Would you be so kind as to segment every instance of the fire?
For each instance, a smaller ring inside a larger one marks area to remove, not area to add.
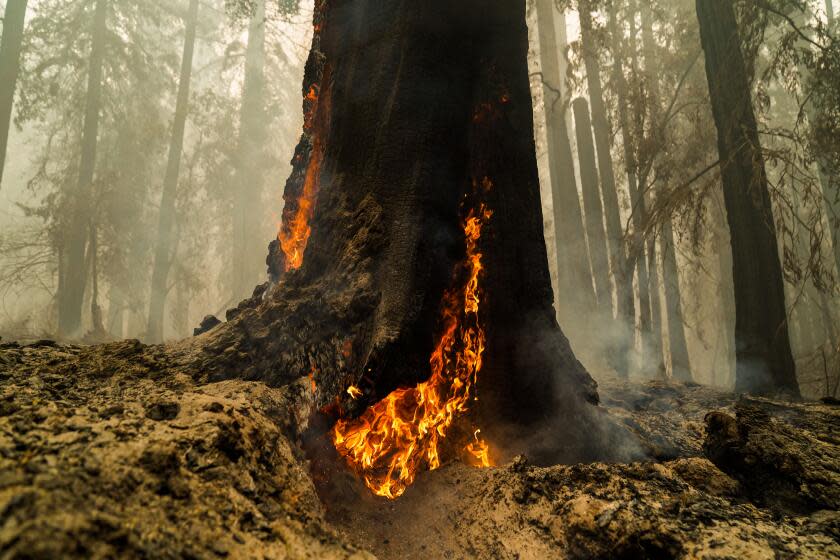
[[[478,317],[481,295],[480,280],[484,269],[479,245],[482,229],[492,214],[482,203],[477,210],[471,211],[463,224],[466,241],[466,260],[460,265],[467,280],[460,289],[451,289],[445,293],[441,313],[442,334],[430,358],[431,374],[429,380],[411,388],[400,388],[369,408],[357,419],[337,422],[332,432],[333,443],[352,469],[362,476],[367,486],[377,495],[392,499],[399,497],[413,481],[424,462],[431,471],[440,467],[439,445],[456,419],[468,411],[470,401],[475,400],[474,391],[485,347],[485,334]],[[491,466],[488,447],[475,430],[473,441],[463,450],[471,456],[470,463],[479,466]]]
[[[318,191],[320,166],[323,154],[317,141],[313,147],[309,163],[307,167],[302,193],[298,201],[298,207],[290,219],[282,226],[278,236],[281,248],[285,255],[285,271],[297,269],[303,264],[304,251],[308,242],[311,232],[311,219],[314,213]]]
[[[313,394],[317,391],[317,384],[315,380],[315,374],[317,373],[316,371],[314,367],[308,375],[308,378],[310,382],[310,387]]]
[[[489,467],[493,465],[490,456],[490,450],[488,445],[484,440],[479,437],[480,430],[476,430],[474,433],[474,441],[467,445],[465,450],[470,456],[470,464],[479,467]]]
[[[358,387],[354,386],[350,386],[347,390],[348,395],[354,400],[359,398],[362,394],[362,392]]]

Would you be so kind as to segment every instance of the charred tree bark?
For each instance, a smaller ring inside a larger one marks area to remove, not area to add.
[[[545,246],[533,133],[533,119],[528,73],[525,4],[516,0],[451,2],[444,0],[402,3],[370,1],[315,3],[315,37],[304,80],[306,130],[294,160],[294,172],[287,186],[286,201],[298,197],[305,176],[316,177],[319,188],[302,266],[283,272],[281,281],[240,307],[231,320],[196,339],[184,352],[197,374],[214,379],[242,377],[283,385],[312,374],[316,405],[344,418],[356,415],[394,390],[428,379],[443,292],[452,284],[456,265],[466,256],[461,208],[480,198],[493,213],[481,236],[482,265],[480,321],[487,335],[478,387],[481,398],[474,409],[489,440],[510,426],[531,425],[551,418],[563,459],[593,456],[590,428],[580,429],[597,398],[594,382],[575,358],[556,321]],[[269,259],[275,273],[284,260],[275,241]],[[346,392],[352,383],[362,391],[355,400]],[[506,438],[516,447],[526,440]]]
[[[149,341],[160,342],[164,337],[164,311],[168,288],[169,271],[173,258],[174,246],[173,233],[176,217],[175,208],[180,166],[183,148],[186,121],[189,110],[189,99],[198,14],[198,0],[190,0],[186,21],[185,37],[174,120],[160,207],[158,234],[153,268],[147,334]]]
[[[618,322],[622,329],[629,329],[631,333],[635,323],[635,317],[632,278],[628,270],[618,200],[618,194],[611,154],[610,128],[604,98],[592,18],[592,6],[590,0],[580,0],[579,8],[582,48],[590,99],[592,119],[603,203],[606,222],[607,239],[609,244],[611,269],[616,287],[616,314]],[[617,372],[623,376],[628,375],[627,359],[630,345],[622,342],[616,350],[613,359]],[[619,335],[619,340],[627,337]]]
[[[233,255],[233,298],[245,297],[261,277],[264,248],[255,241],[259,239],[263,190],[262,157],[266,139],[264,98],[265,80],[264,74],[265,60],[265,0],[256,0],[250,22],[245,60],[245,74],[240,113],[239,143],[234,182]]]
[[[78,182],[69,197],[70,223],[61,253],[64,260],[60,265],[59,315],[59,332],[65,336],[77,334],[81,326],[81,317],[87,274],[85,253],[88,230],[89,212],[96,162],[99,123],[101,106],[103,62],[106,38],[107,9],[108,3],[104,0],[97,0],[91,29],[91,52],[88,64],[88,77]]]
[[[733,252],[733,275],[735,287],[736,321],[736,390],[764,393],[782,392],[799,396],[799,391],[789,339],[781,267],[766,175],[733,6],[729,3],[712,0],[697,0],[697,10],[706,62],[706,70],[714,118],[717,126],[722,178]]]
[[[559,47],[555,31],[555,6],[553,0],[537,0],[540,44],[540,54],[548,144],[548,150],[553,206],[558,276],[562,298],[557,301],[561,322],[575,318],[580,312],[594,309],[595,301],[589,270],[586,240],[566,116],[567,100],[564,96],[564,79],[559,62]],[[565,27],[565,16],[561,14],[561,25]],[[561,45],[565,48],[565,39]]]
[[[4,11],[2,31],[2,38],[0,42],[0,188],[2,183],[12,111],[20,62],[20,56],[26,10],[28,0],[8,0]]]
[[[599,188],[598,173],[588,104],[584,98],[576,98],[572,105],[574,114],[580,173],[582,186],[588,242],[598,308],[602,315],[612,318],[612,290],[610,285],[608,260],[609,248],[605,234],[602,203]]]

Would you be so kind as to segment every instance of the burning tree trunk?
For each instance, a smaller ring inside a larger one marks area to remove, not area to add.
[[[797,396],[799,392],[789,340],[782,273],[763,157],[761,151],[734,11],[732,4],[715,0],[697,0],[697,10],[706,62],[706,70],[713,113],[717,129],[724,193],[732,245],[736,316],[736,390],[762,393],[786,392]]]
[[[558,54],[558,43],[555,31],[555,6],[553,0],[537,0],[540,43],[540,54],[547,132],[548,154],[553,205],[559,289],[567,296],[568,301],[558,302],[561,319],[573,319],[581,312],[592,310],[596,304],[589,272],[585,233],[566,118],[567,101],[564,97],[564,80]],[[561,14],[561,26],[565,27],[565,17]],[[561,42],[565,47],[565,38]]]
[[[192,364],[197,372],[216,380],[238,375],[279,385],[310,376],[316,404],[330,419],[341,419],[331,434],[338,449],[375,491],[397,496],[422,466],[434,467],[449,445],[438,446],[444,436],[477,461],[487,460],[481,437],[515,451],[527,445],[523,437],[511,438],[509,430],[556,418],[549,442],[564,450],[552,458],[579,459],[595,454],[587,403],[597,402],[594,383],[573,355],[556,322],[543,232],[527,66],[527,33],[523,3],[516,0],[447,2],[319,2],[315,11],[315,36],[304,82],[305,131],[293,160],[294,170],[287,184],[283,229],[271,246],[270,271],[280,282],[264,288],[230,315],[230,321],[195,340],[202,356]],[[482,436],[473,438],[474,427],[482,427]]]
[[[2,42],[0,42],[0,187],[2,182],[13,103],[20,63],[20,54],[23,35],[25,17],[28,0],[8,0],[4,11],[2,31]]]

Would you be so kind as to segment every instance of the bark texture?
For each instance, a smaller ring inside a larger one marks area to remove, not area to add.
[[[190,0],[186,23],[186,29],[175,114],[160,207],[158,236],[155,254],[150,297],[150,306],[146,336],[151,342],[161,342],[164,336],[164,311],[168,288],[169,269],[173,258],[176,244],[173,235],[176,217],[175,206],[186,121],[189,109],[189,97],[199,4],[197,0]]]
[[[3,14],[2,37],[0,44],[0,188],[2,184],[14,96],[20,64],[20,54],[23,35],[26,9],[28,0],[8,0]]]
[[[706,70],[714,118],[717,127],[723,186],[732,245],[736,314],[736,390],[759,393],[785,392],[797,396],[799,392],[789,339],[781,267],[763,157],[761,151],[733,6],[729,3],[712,0],[697,0],[697,10],[706,62]]]
[[[482,300],[479,316],[488,337],[478,387],[481,397],[476,411],[492,441],[492,426],[532,424],[550,417],[568,426],[554,441],[562,441],[565,458],[586,456],[591,449],[584,430],[575,429],[589,409],[581,404],[597,402],[594,382],[576,359],[556,322],[543,231],[527,63],[527,32],[523,3],[517,1],[386,3],[373,1],[316,3],[315,36],[304,82],[306,122],[285,197],[292,205],[308,174],[315,174],[320,189],[301,268],[286,271],[278,242],[273,242],[268,264],[278,283],[258,289],[254,297],[229,314],[230,321],[195,340],[203,356],[191,365],[197,374],[212,379],[243,377],[281,385],[311,374],[318,404],[346,416],[357,414],[398,387],[427,379],[442,294],[452,283],[456,263],[465,257],[462,211],[481,199],[494,214],[482,232]],[[363,395],[355,401],[346,395],[350,383],[361,389]]]

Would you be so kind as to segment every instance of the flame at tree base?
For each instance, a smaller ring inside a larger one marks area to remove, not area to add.
[[[476,398],[474,392],[485,346],[485,334],[478,317],[481,293],[480,284],[483,269],[482,258],[478,245],[482,229],[493,213],[481,203],[477,210],[472,210],[463,223],[466,242],[466,256],[458,276],[467,278],[463,286],[446,292],[442,303],[441,320],[443,331],[430,359],[431,373],[429,380],[414,387],[397,389],[367,410],[358,419],[338,421],[332,431],[333,443],[350,467],[363,478],[367,486],[377,495],[395,500],[413,483],[418,472],[425,465],[432,471],[441,465],[439,446],[454,422],[468,411],[470,402]],[[473,441],[464,447],[467,462],[478,467],[492,467],[488,445],[475,429]],[[486,178],[481,185],[487,189],[491,183]]]

